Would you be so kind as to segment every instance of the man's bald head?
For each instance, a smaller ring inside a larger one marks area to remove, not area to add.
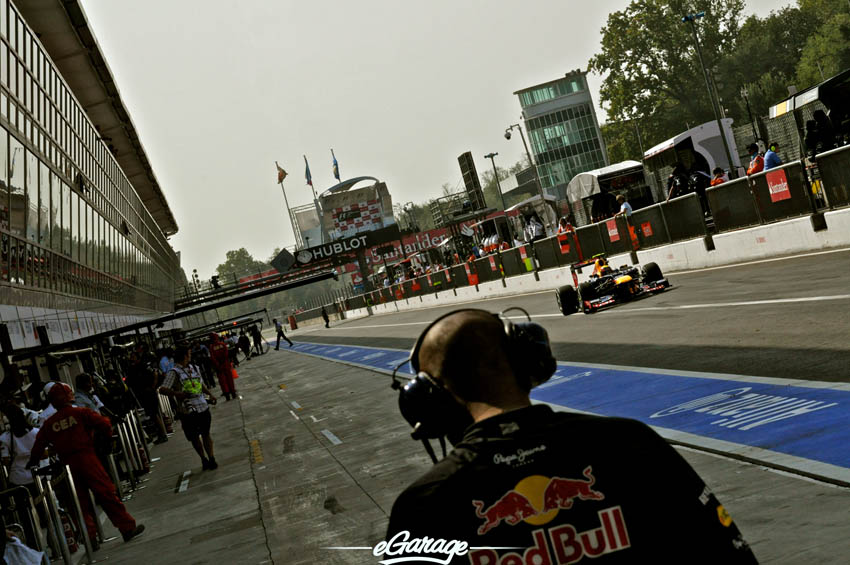
[[[481,310],[462,310],[441,320],[428,330],[418,354],[419,369],[444,383],[446,387],[466,402],[484,402],[498,405],[507,398],[528,393],[519,388],[506,351],[508,345],[502,322],[491,313]]]

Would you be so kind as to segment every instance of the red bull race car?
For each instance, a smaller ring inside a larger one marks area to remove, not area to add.
[[[589,260],[572,265],[571,269],[575,286],[570,285],[562,286],[555,291],[558,307],[563,315],[570,315],[580,310],[587,314],[611,306],[663,291],[671,286],[656,263],[647,263],[644,267],[624,265],[618,269],[612,269],[603,255],[598,255]],[[577,274],[581,268],[593,265],[593,271],[589,280],[579,284]]]

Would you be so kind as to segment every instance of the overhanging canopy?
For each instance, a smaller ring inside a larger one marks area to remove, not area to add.
[[[106,138],[119,165],[166,237],[178,233],[177,223],[155,176],[134,124],[123,101],[112,73],[89,24],[81,4],[78,0],[28,0],[14,3],[21,15],[36,34],[75,97],[97,129],[100,136]]]

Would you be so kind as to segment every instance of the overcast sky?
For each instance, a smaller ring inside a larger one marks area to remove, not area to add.
[[[317,192],[333,184],[330,149],[336,152],[342,179],[368,174],[386,182],[395,202],[422,202],[440,195],[441,184],[460,182],[457,155],[472,150],[480,175],[490,163],[482,155],[498,151],[497,163],[505,167],[519,160],[523,151],[518,135],[509,142],[502,136],[507,125],[520,122],[520,106],[513,92],[585,67],[597,48],[607,13],[625,8],[627,0],[580,1],[574,0],[473,1],[441,0],[418,2],[401,0],[313,1],[231,0],[84,0],[83,5],[181,230],[170,242],[180,252],[187,275],[196,267],[204,279],[224,260],[225,251],[245,247],[257,258],[267,259],[275,247],[295,244],[276,177],[275,159],[290,173],[284,184],[291,205],[308,204],[312,199],[304,178],[304,154],[309,160]],[[749,0],[749,11],[763,13],[789,2]],[[589,83],[597,108],[600,77],[589,75]]]

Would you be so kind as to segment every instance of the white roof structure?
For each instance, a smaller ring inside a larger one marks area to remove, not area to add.
[[[650,159],[668,150],[672,150],[681,143],[690,140],[694,151],[702,155],[708,163],[710,170],[717,166],[726,169],[730,169],[723,147],[719,129],[716,121],[712,120],[681,133],[651,148],[644,153],[644,160]],[[740,167],[740,162],[732,130],[733,119],[729,118],[721,119],[733,162],[732,167]],[[671,156],[670,162],[675,162],[675,156]]]
[[[600,192],[599,178],[610,175],[615,177],[617,173],[633,170],[631,169],[642,169],[642,163],[632,160],[628,160],[601,168],[577,174],[569,183],[566,190],[567,199],[571,202],[576,202]]]

